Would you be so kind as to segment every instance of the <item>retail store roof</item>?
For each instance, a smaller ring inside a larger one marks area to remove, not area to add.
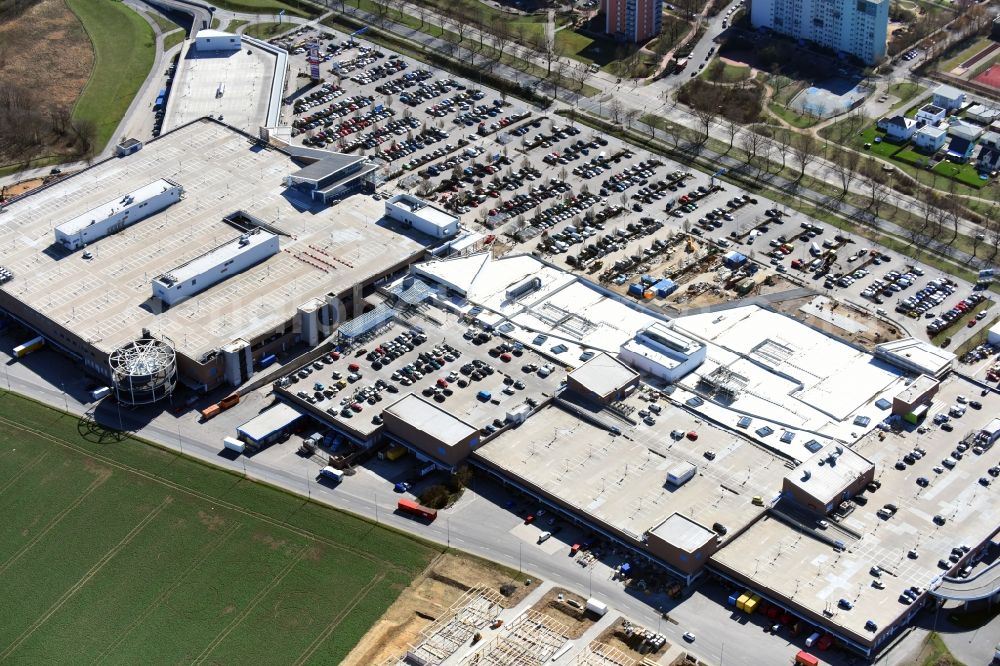
[[[417,429],[430,434],[439,441],[449,446],[457,445],[471,435],[477,433],[477,428],[454,416],[450,413],[414,394],[410,393],[388,407],[384,412],[394,416]]]

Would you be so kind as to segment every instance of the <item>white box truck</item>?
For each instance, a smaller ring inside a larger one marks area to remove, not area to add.
[[[242,454],[245,450],[245,443],[236,438],[227,436],[223,439],[224,448],[235,452],[238,454]]]
[[[820,636],[820,632],[815,632],[808,637],[805,642],[805,647],[812,647],[814,643],[819,640]]]
[[[331,466],[326,466],[320,470],[319,477],[332,481],[332,482],[339,483],[343,480],[344,474],[342,471]]]
[[[608,606],[603,602],[595,598],[589,598],[586,603],[586,610],[598,616],[604,616],[608,610]]]

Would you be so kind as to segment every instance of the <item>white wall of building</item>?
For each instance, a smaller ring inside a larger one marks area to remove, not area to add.
[[[765,27],[792,37],[811,41],[824,46],[856,56],[866,63],[873,64],[883,59],[886,54],[889,14],[889,0],[753,0],[751,7],[751,22],[756,27]]]
[[[152,285],[153,295],[169,305],[173,305],[202,291],[266,259],[279,251],[278,235],[266,234],[236,251],[222,251],[218,248],[196,259],[190,263],[198,262],[199,266],[198,270],[191,274],[185,274],[183,278],[172,283],[161,276],[153,280]]]
[[[195,43],[195,48],[199,51],[226,51],[239,50],[241,47],[241,35],[212,30],[200,30],[196,36]]]
[[[77,219],[55,228],[55,240],[70,250],[77,250],[104,237],[117,232],[150,216],[165,209],[180,200],[183,189],[180,185],[173,185],[156,194],[140,199],[135,197],[132,202],[115,208],[114,212],[99,219],[94,219],[82,227]]]
[[[447,238],[457,235],[459,228],[459,219],[415,197],[407,195],[398,195],[388,200],[385,205],[386,214],[389,218],[410,226],[420,232],[436,238]]]

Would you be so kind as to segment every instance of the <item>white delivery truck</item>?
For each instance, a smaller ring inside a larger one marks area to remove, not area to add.
[[[815,632],[808,637],[805,642],[805,646],[808,648],[813,646],[814,643],[819,640],[820,636],[820,632]]]
[[[344,475],[342,471],[331,466],[326,466],[320,470],[319,476],[336,483],[340,483],[343,479]]]
[[[598,616],[604,616],[608,610],[608,606],[603,602],[595,598],[589,598],[586,603],[586,610]]]
[[[245,443],[236,438],[227,436],[223,439],[224,448],[235,452],[238,454],[242,454],[245,450]]]

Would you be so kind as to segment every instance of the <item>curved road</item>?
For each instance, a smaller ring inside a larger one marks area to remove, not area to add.
[[[974,576],[965,579],[944,577],[939,586],[929,592],[940,599],[960,601],[972,601],[984,599],[997,594],[1000,590],[1000,562],[999,560]]]

